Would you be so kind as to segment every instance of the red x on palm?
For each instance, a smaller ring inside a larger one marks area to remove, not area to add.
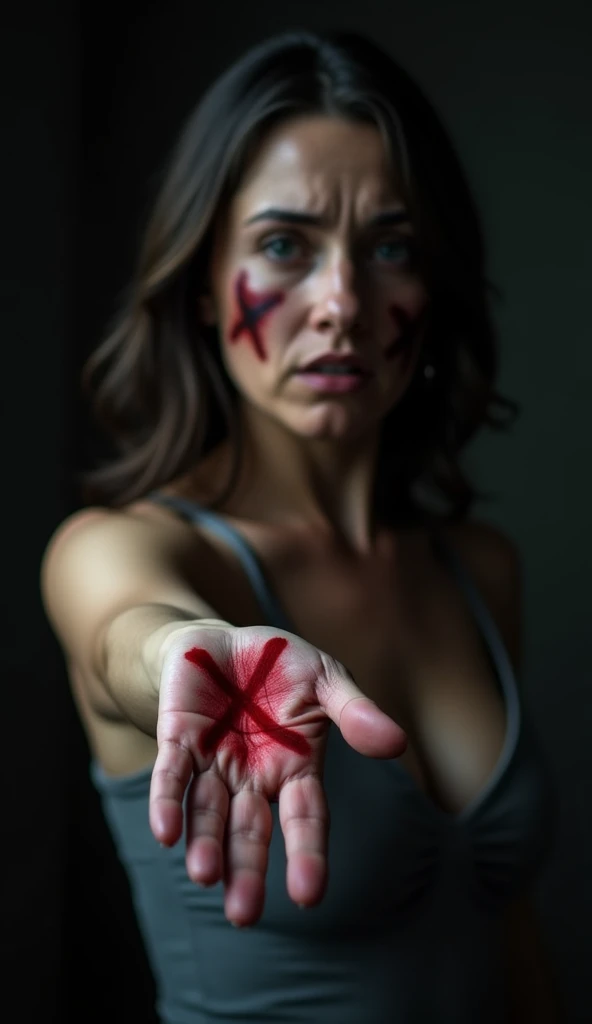
[[[185,653],[185,658],[205,672],[229,701],[227,708],[219,719],[205,731],[201,738],[200,747],[204,756],[214,752],[225,738],[233,737],[233,754],[242,767],[246,766],[251,751],[256,754],[253,743],[249,743],[249,737],[265,735],[281,746],[304,756],[311,752],[308,742],[296,732],[281,725],[269,714],[257,700],[280,656],[287,646],[287,640],[282,637],[274,637],[265,643],[253,670],[244,687],[239,686],[222,671],[208,651],[202,648],[194,648]]]
[[[157,733],[158,753],[152,776],[149,817],[153,834],[162,843],[173,846],[182,835],[185,822],[187,873],[192,880],[209,886],[223,879],[225,913],[229,920],[243,925],[255,922],[262,912],[272,825],[271,803],[276,801],[286,849],[286,887],[292,901],[313,906],[322,896],[327,878],[327,839],[329,818],[322,778],[325,742],[330,721],[339,728],[345,741],[362,754],[373,757],[393,757],[405,747],[404,735],[399,727],[362,694],[343,665],[297,636],[265,626],[239,627],[195,623],[180,627],[170,641],[161,672]]]

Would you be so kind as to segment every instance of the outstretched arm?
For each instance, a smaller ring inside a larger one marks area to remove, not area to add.
[[[196,582],[185,577],[184,568],[199,561],[199,540],[176,526],[159,528],[137,516],[97,511],[61,531],[50,545],[42,569],[42,586],[48,615],[68,657],[86,679],[87,697],[99,714],[117,715],[157,740],[158,752],[152,775],[149,818],[155,839],[171,846],[186,832],[186,866],[190,878],[205,885],[224,881],[226,915],[236,924],[254,923],[262,912],[271,828],[270,803],[277,801],[287,857],[287,887],[292,900],[310,906],[322,898],[326,880],[328,816],[323,785],[323,766],[327,732],[332,721],[352,747],[365,756],[391,758],[403,752],[407,741],[402,730],[360,691],[344,666],[296,635],[266,626],[235,627],[222,620],[198,595]]]
[[[84,682],[88,700],[96,712],[119,715],[153,738],[156,734],[160,666],[160,648],[169,634],[189,621],[220,621],[217,612],[196,593],[184,571],[200,543],[194,532],[177,523],[157,522],[107,509],[88,509],[74,514],[58,528],[46,548],[41,567],[40,584],[46,614],[67,658]]]

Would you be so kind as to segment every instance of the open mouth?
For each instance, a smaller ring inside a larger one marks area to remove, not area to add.
[[[337,364],[321,364],[299,372],[307,374],[313,373],[318,374],[340,376],[364,376],[363,372],[359,367]]]
[[[314,391],[328,393],[345,393],[358,391],[368,383],[370,375],[358,366],[346,364],[325,363],[319,363],[299,371],[296,375]]]

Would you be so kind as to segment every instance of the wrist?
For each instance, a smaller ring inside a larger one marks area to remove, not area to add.
[[[203,627],[209,630],[218,628],[223,629],[232,628],[231,623],[218,619],[196,619],[189,621],[171,621],[160,626],[150,633],[143,643],[141,654],[143,666],[154,693],[158,697],[160,689],[160,683],[164,662],[171,649],[180,642],[185,634],[190,634],[194,639],[196,631]]]

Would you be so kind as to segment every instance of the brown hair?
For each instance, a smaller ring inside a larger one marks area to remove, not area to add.
[[[518,407],[494,391],[499,359],[491,312],[492,287],[486,279],[484,244],[477,211],[456,153],[435,111],[409,76],[393,59],[365,37],[349,33],[320,35],[300,31],[276,36],[250,50],[215,81],[196,108],[181,135],[145,235],[129,297],[112,330],[85,365],[83,380],[97,422],[114,445],[113,456],[85,475],[84,498],[116,506],[135,499],[183,474],[225,436],[231,439],[235,456],[233,473],[218,501],[230,491],[240,460],[234,389],[223,367],[215,332],[197,322],[197,296],[204,290],[214,225],[221,205],[234,193],[252,150],[274,123],[294,116],[320,113],[375,123],[388,146],[417,239],[417,258],[430,295],[430,320],[423,353],[435,371],[431,382],[419,368],[403,399],[384,420],[376,497],[385,517],[463,516],[478,495],[459,463],[461,450],[482,424],[501,429],[515,416]]]

